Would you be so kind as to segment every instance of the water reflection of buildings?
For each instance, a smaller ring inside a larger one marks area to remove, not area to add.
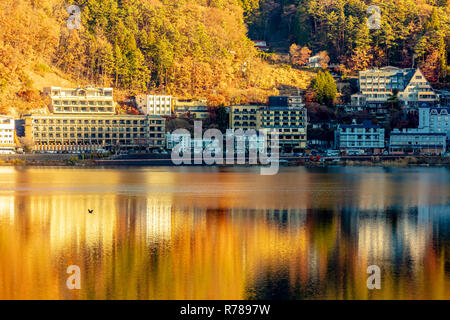
[[[362,299],[371,297],[365,286],[367,265],[379,264],[387,275],[383,280],[383,291],[374,297],[391,298],[450,298],[449,275],[444,266],[448,258],[449,220],[447,203],[433,199],[422,197],[420,201],[427,206],[410,206],[407,193],[418,186],[400,189],[409,184],[401,179],[394,182],[368,175],[368,181],[357,176],[349,177],[337,187],[331,175],[318,178],[320,185],[309,178],[284,176],[280,189],[274,192],[271,199],[265,191],[269,182],[257,176],[259,193],[242,193],[250,184],[244,174],[240,177],[226,175],[209,180],[212,186],[227,186],[219,193],[201,188],[205,181],[197,181],[192,173],[171,177],[168,183],[159,172],[139,178],[133,189],[129,188],[131,178],[125,174],[117,181],[128,188],[99,192],[22,192],[0,192],[0,298],[212,299],[279,298],[299,298]],[[64,287],[66,276],[64,267],[73,263],[81,266],[85,289],[76,295],[67,292]],[[177,185],[184,178],[195,184],[188,194]],[[149,191],[144,188],[145,184],[162,186]],[[390,196],[391,192],[405,201],[396,201]],[[87,208],[95,210],[93,216],[87,213]],[[54,185],[61,181],[52,176]],[[344,193],[355,191],[352,198]],[[429,190],[434,191],[435,186],[428,184]]]

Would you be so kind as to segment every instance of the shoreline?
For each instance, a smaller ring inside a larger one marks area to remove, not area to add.
[[[255,165],[247,163],[243,164],[216,164],[212,165],[198,164],[174,165],[169,157],[162,158],[155,155],[147,155],[141,154],[135,157],[132,155],[124,157],[113,158],[95,158],[91,156],[87,159],[79,158],[79,155],[69,154],[17,154],[15,155],[0,155],[0,166],[35,167],[49,167],[53,166],[76,167],[108,167],[135,166],[158,167],[168,166],[179,167],[260,167],[260,164]],[[337,161],[324,158],[323,161],[312,161],[306,158],[293,158],[285,157],[280,159],[280,167],[317,167],[340,166],[387,167],[409,167],[413,166],[428,167],[443,167],[450,166],[450,157],[435,157],[393,156],[388,158],[377,156],[366,156],[362,157],[342,157]]]

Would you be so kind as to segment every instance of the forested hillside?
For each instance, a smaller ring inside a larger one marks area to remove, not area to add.
[[[285,85],[306,88],[311,77],[308,73],[267,63],[256,50],[248,36],[239,0],[79,0],[69,2],[81,7],[81,30],[69,30],[66,25],[68,3],[58,0],[19,0],[0,2],[0,25],[2,29],[0,36],[0,104],[5,111],[13,104],[16,110],[26,109],[41,104],[36,90],[37,86],[30,74],[56,73],[76,84],[94,84],[114,87],[130,95],[141,92],[163,92],[185,98],[207,98],[215,105],[249,101],[264,101],[268,94],[276,94],[278,85]]]
[[[450,46],[450,0],[306,0],[241,0],[245,9],[245,19],[249,26],[250,37],[264,39],[276,44],[288,46],[294,43],[302,47],[307,46],[314,53],[327,49],[332,62],[341,63],[346,72],[361,70],[373,66],[393,65],[400,67],[412,67],[414,58],[417,65],[422,67],[430,81],[448,82],[449,70],[448,66]],[[368,5],[377,5],[381,10],[381,28],[377,30],[369,30],[367,20],[370,16],[367,12]]]
[[[142,92],[162,92],[185,98],[208,98],[212,105],[266,100],[267,95],[278,93],[277,88],[307,88],[313,74],[288,65],[284,60],[256,51],[250,39],[268,40],[272,48],[285,47],[285,54],[293,43],[300,57],[291,56],[291,60],[306,61],[305,54],[321,52],[330,56],[332,62],[339,64],[344,75],[373,66],[395,65],[401,67],[410,67],[414,63],[422,67],[428,79],[439,86],[449,82],[450,14],[450,0],[151,0],[2,0],[0,6],[0,112],[19,113],[45,104],[38,91],[43,85],[92,84],[104,86],[114,86],[122,97]],[[377,4],[381,9],[381,29],[371,31],[366,25],[368,4]],[[69,14],[65,11],[69,4],[77,4],[81,9],[81,29],[69,30],[66,24]]]

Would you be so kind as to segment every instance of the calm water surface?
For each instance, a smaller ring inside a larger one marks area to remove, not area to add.
[[[450,299],[450,168],[285,168],[277,176],[260,176],[258,169],[178,168],[118,168],[96,169],[48,168],[20,168],[0,167],[0,299],[406,299]],[[366,286],[366,267],[375,264],[381,267],[382,273],[382,290],[369,291]],[[82,276],[82,288],[71,292],[66,286],[68,265],[80,265]],[[94,214],[89,214],[87,209],[94,209]]]

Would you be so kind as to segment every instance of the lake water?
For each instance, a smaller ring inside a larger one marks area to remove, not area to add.
[[[0,167],[0,299],[420,299],[450,299],[450,168],[374,168],[370,167],[284,168],[276,176],[261,176],[257,168],[112,168],[100,169],[58,168],[22,168]],[[366,268],[377,264],[381,270],[381,290],[368,290]],[[78,265],[81,271],[81,290],[69,290],[66,285],[69,265]]]

